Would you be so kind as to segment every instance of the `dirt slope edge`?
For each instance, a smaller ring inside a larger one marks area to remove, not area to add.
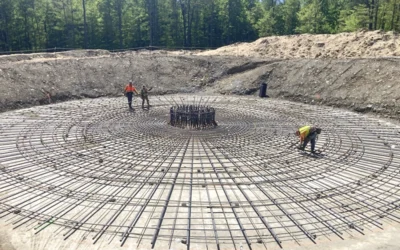
[[[400,117],[400,59],[382,59],[301,59],[278,61],[256,68],[238,75],[228,76],[220,80],[207,91],[225,94],[248,94],[257,92],[260,80],[265,80],[268,84],[268,95],[277,98],[281,98],[313,104],[319,104],[347,108],[360,112],[376,112],[392,118]]]
[[[67,56],[50,58],[45,55],[37,56],[31,56],[31,60],[19,60],[14,56],[10,56],[10,61],[6,62],[7,57],[3,57],[0,66],[0,111],[49,103],[49,97],[54,101],[60,101],[79,98],[94,98],[104,96],[121,96],[124,87],[130,79],[134,81],[136,87],[140,89],[142,85],[154,87],[153,94],[184,93],[200,91],[217,80],[229,75],[256,68],[265,63],[261,60],[242,58],[218,57],[183,56],[164,55],[159,53],[152,55],[132,52],[112,54],[103,53],[98,56],[82,57],[80,52],[77,57],[72,51]]]
[[[281,36],[274,36],[264,37],[250,43],[238,43],[231,45],[222,47],[214,50],[198,52],[197,54],[205,56],[220,55],[228,55],[260,57],[267,58],[283,58],[287,59],[294,58],[365,58],[388,57],[393,57],[400,56],[400,39],[399,35],[393,32],[373,31],[360,31],[358,32],[331,34],[308,34]]]
[[[143,84],[155,87],[154,92],[158,94],[175,93],[201,92],[227,94],[256,94],[261,80],[265,80],[269,86],[268,94],[273,97],[310,103],[350,108],[360,112],[372,112],[381,113],[393,118],[400,117],[400,59],[389,58],[371,59],[311,59],[273,60],[239,57],[183,56],[161,55],[149,56],[132,53],[124,53],[117,56],[113,54],[87,58],[66,58],[62,60],[45,60],[0,64],[0,111],[48,103],[47,93],[49,93],[53,101],[81,98],[93,98],[103,96],[120,96],[124,85],[128,79],[134,80],[139,88]]]

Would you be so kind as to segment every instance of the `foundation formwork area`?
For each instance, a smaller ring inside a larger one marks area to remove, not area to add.
[[[96,249],[119,249],[151,249],[276,249],[328,240],[347,239],[400,221],[400,127],[393,123],[337,109],[280,101],[238,97],[206,96],[173,96],[151,96],[153,106],[148,110],[129,111],[125,99],[117,98],[76,101],[9,112],[0,114],[0,220],[16,230],[33,232],[38,237],[46,232],[54,237],[51,243],[42,243],[41,249],[57,249],[58,242],[66,242],[87,244]],[[168,125],[170,106],[183,105],[208,105],[215,108],[218,126],[205,129],[184,129]],[[324,129],[316,142],[321,154],[315,155],[297,150],[298,140],[294,133],[302,125],[316,125]]]

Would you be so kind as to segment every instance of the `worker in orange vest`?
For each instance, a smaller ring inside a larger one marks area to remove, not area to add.
[[[129,81],[129,83],[125,88],[124,93],[127,98],[128,98],[128,102],[130,110],[133,110],[132,106],[133,94],[134,93],[138,95],[138,93],[135,87],[133,86],[132,81]]]
[[[300,144],[299,149],[304,150],[308,143],[309,142],[311,142],[311,152],[314,153],[315,153],[315,149],[317,134],[318,136],[321,132],[322,131],[321,128],[308,126],[305,126],[300,128],[296,131],[296,135],[300,137]]]

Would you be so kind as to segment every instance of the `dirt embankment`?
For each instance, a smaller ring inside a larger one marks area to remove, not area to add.
[[[300,59],[276,61],[266,61],[258,67],[241,73],[224,77],[206,91],[228,94],[249,94],[257,91],[260,80],[265,80],[268,84],[268,96],[292,100],[312,104],[319,104],[347,108],[360,112],[375,112],[393,118],[400,118],[400,59],[337,59],[333,60],[313,59]]]
[[[231,55],[249,57],[278,58],[282,59],[301,58],[362,58],[387,57],[400,56],[400,39],[399,35],[392,32],[370,31],[361,31],[363,32],[343,33],[330,35],[326,34],[320,35],[312,35],[308,34],[285,36],[274,36],[261,38],[252,43],[239,43],[232,45],[219,48],[215,50],[197,53],[200,55]]]
[[[85,52],[79,51],[53,55],[44,54],[5,56],[0,57],[0,111],[48,103],[50,98],[53,101],[65,100],[77,98],[93,98],[103,96],[117,96],[122,95],[124,87],[130,79],[134,81],[136,87],[140,89],[142,85],[152,86],[157,94],[194,92],[202,90],[206,85],[214,82],[224,77],[230,69],[247,63],[249,59],[239,59],[222,57],[174,56],[158,52],[154,53],[138,53],[134,52],[118,53],[98,52],[98,55],[90,55],[83,56]]]
[[[141,52],[110,53],[106,51],[77,51],[51,55],[45,54],[6,56],[0,57],[0,111],[47,103],[51,100],[55,101],[79,98],[93,98],[103,96],[120,96],[124,86],[129,79],[133,80],[138,88],[145,85],[154,87],[154,93],[160,94],[173,93],[201,92],[227,94],[251,94],[256,95],[261,81],[266,81],[269,87],[268,94],[272,97],[281,98],[314,104],[330,105],[348,108],[361,112],[376,112],[394,118],[400,118],[400,59],[394,58],[360,59],[269,59],[245,57],[179,55],[160,51],[155,53]]]

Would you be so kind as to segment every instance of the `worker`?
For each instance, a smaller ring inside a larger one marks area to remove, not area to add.
[[[176,111],[173,106],[172,108],[171,106],[170,111],[170,125],[175,126],[176,122]]]
[[[150,107],[149,102],[148,96],[148,92],[152,90],[152,88],[147,89],[147,87],[145,86],[143,86],[141,91],[142,107],[143,108],[144,108],[144,104],[146,100],[147,102],[148,109]]]
[[[322,131],[321,128],[309,126],[305,126],[300,128],[296,131],[296,135],[299,136],[300,140],[300,144],[299,149],[304,150],[308,143],[309,142],[311,142],[311,151],[314,155],[315,151],[315,149],[317,134],[318,136],[321,132]]]
[[[133,86],[132,81],[129,81],[129,83],[125,88],[124,93],[125,95],[128,99],[129,108],[130,110],[134,110],[132,106],[133,95],[134,93],[138,95],[138,92],[137,92],[135,87]]]

